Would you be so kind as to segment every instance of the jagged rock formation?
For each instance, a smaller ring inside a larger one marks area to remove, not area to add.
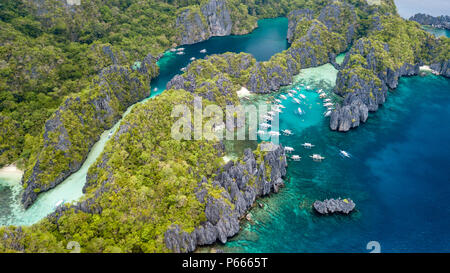
[[[314,19],[314,12],[308,9],[303,9],[299,10],[296,10],[289,13],[287,17],[288,17],[288,29],[287,38],[289,43],[291,43],[295,40],[296,36],[296,34],[301,32],[301,30],[297,31],[297,27],[300,22],[304,20],[307,21]]]
[[[321,65],[329,62],[330,55],[339,53],[345,50],[354,36],[354,26],[356,22],[354,7],[350,5],[336,2],[324,7],[317,19],[313,19],[313,12],[309,10],[302,10],[294,11],[289,14],[289,22],[288,39],[294,40],[289,49],[274,56],[267,62],[257,62],[250,54],[234,54],[230,53],[209,57],[204,60],[197,60],[190,64],[184,74],[175,77],[167,84],[167,89],[184,89],[190,92],[198,94],[208,99],[216,101],[215,97],[221,97],[225,94],[233,94],[230,89],[238,90],[241,86],[230,83],[238,83],[254,93],[268,93],[276,91],[281,87],[292,83],[293,76],[299,73],[301,69]],[[224,104],[230,104],[237,99],[231,95]]]
[[[369,112],[377,111],[380,105],[386,101],[388,90],[396,88],[400,77],[417,75],[421,65],[429,63],[431,68],[447,78],[450,74],[449,63],[450,55],[448,54],[449,38],[438,39],[422,30],[415,25],[400,18],[386,17],[382,19],[378,18],[378,23],[374,24],[371,35],[367,38],[362,38],[358,40],[347,54],[338,74],[334,92],[344,98],[342,104],[337,106],[330,116],[330,129],[344,132],[356,127],[367,120]],[[407,40],[405,40],[405,35],[397,35],[394,33],[401,33],[406,34]],[[393,29],[394,24],[399,29]],[[386,37],[383,41],[379,37]]]
[[[322,215],[337,213],[347,214],[351,213],[354,209],[356,205],[355,204],[351,199],[343,199],[340,198],[336,199],[327,199],[323,201],[316,201],[313,203],[313,207],[315,211]]]
[[[120,118],[123,112],[131,105],[149,96],[150,92],[149,84],[152,77],[156,76],[158,72],[155,59],[150,55],[144,58],[139,68],[135,69],[119,65],[117,61],[118,59],[106,45],[103,50],[111,59],[114,64],[103,69],[95,79],[91,87],[80,94],[73,95],[66,99],[56,112],[45,123],[40,144],[31,156],[22,181],[24,188],[22,202],[26,209],[33,203],[39,193],[44,192],[54,187],[80,168],[90,149],[99,138],[103,131],[112,127]]]
[[[207,195],[207,191],[202,185],[207,183],[205,179],[200,183],[198,188],[197,197],[202,203],[206,203],[205,212],[207,221],[190,233],[182,231],[179,226],[174,225],[165,232],[164,241],[168,248],[175,252],[190,252],[195,250],[197,246],[212,244],[218,240],[223,243],[226,243],[228,237],[235,235],[239,230],[239,219],[244,216],[247,211],[254,203],[257,197],[268,195],[272,192],[278,192],[279,187],[284,185],[283,177],[285,176],[287,164],[285,155],[282,147],[279,147],[275,150],[267,153],[259,163],[257,154],[256,156],[250,149],[245,150],[242,161],[235,163],[231,161],[224,166],[219,172],[212,184],[223,189],[223,194],[219,197]]]
[[[443,15],[435,17],[433,16],[421,13],[418,13],[408,19],[414,21],[415,21],[419,23],[419,24],[433,26],[433,27],[445,29],[450,30],[450,16],[446,15]]]
[[[225,0],[210,0],[199,7],[197,6],[191,6],[184,9],[180,12],[176,20],[176,27],[178,31],[178,40],[180,44],[191,44],[206,40],[214,36],[224,36],[232,34],[245,34],[257,27],[256,18],[247,14],[242,15],[240,10],[234,11],[235,7],[230,6]]]
[[[244,82],[243,76],[248,74],[251,68],[255,65],[256,61],[254,57],[246,53],[234,54],[236,53],[224,53],[226,54],[208,56],[204,59],[200,59],[193,62],[187,67],[186,72],[181,75],[177,75],[166,85],[167,89],[183,89],[191,93],[196,94],[204,98],[217,103],[223,106],[238,103],[236,92],[241,87],[234,82]]]

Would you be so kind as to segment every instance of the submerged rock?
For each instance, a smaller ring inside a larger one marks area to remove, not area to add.
[[[339,198],[337,199],[327,199],[323,201],[315,201],[313,205],[313,209],[314,208],[316,212],[323,215],[337,213],[347,214],[351,213],[354,209],[356,205],[355,204],[351,199],[343,199]]]

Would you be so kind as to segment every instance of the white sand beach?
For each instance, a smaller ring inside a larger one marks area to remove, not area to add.
[[[7,179],[20,179],[22,176],[23,175],[23,171],[19,169],[13,164],[12,165],[6,166],[0,169],[0,178]]]
[[[249,90],[247,88],[243,87],[241,89],[237,91],[237,94],[239,98],[246,97],[250,96],[251,94]]]

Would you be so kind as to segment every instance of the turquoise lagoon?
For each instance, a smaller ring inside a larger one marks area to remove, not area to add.
[[[366,246],[369,241],[379,241],[382,252],[417,252],[450,251],[450,236],[447,231],[450,226],[450,177],[450,79],[432,75],[402,78],[397,89],[390,92],[387,102],[360,127],[347,133],[331,132],[328,127],[329,121],[323,114],[325,109],[315,90],[324,89],[334,101],[339,99],[331,94],[337,72],[331,65],[302,70],[293,85],[282,89],[279,93],[268,96],[253,96],[253,102],[270,99],[297,87],[306,96],[299,105],[290,98],[283,102],[286,107],[280,117],[280,129],[291,129],[295,134],[289,137],[281,136],[281,144],[295,148],[294,153],[303,157],[299,162],[290,161],[285,187],[279,193],[259,200],[265,207],[252,209],[253,221],[243,223],[241,232],[224,245],[217,246],[228,252],[368,252]],[[249,52],[259,60],[266,60],[289,46],[286,40],[287,18],[259,20],[259,29],[250,34],[241,36],[216,37],[199,44],[184,46],[186,55],[177,55],[168,51],[159,61],[161,75],[152,82],[153,96],[162,92],[170,79],[189,63],[192,57],[202,58],[206,55],[199,52],[205,48],[208,54],[230,52]],[[57,201],[63,199],[67,202],[74,202],[82,196],[81,190],[89,167],[101,153],[110,133],[116,129],[117,125],[109,131],[104,133],[90,153],[87,161],[80,170],[54,189],[41,195],[29,210],[23,211],[19,202],[21,189],[18,177],[0,178],[0,225],[30,225],[52,212]],[[319,217],[312,212],[311,206],[315,199],[350,197],[357,203],[357,210],[349,216],[337,216]],[[236,141],[230,146],[235,151],[256,144]],[[321,163],[313,162],[309,157],[312,153],[318,153],[327,158]],[[352,154],[351,159],[344,159],[339,156],[340,148]],[[316,145],[312,150],[306,150],[300,145],[305,142],[310,142]],[[302,116],[297,113],[298,106],[305,112]],[[305,90],[307,85],[311,86],[312,90]],[[342,55],[337,59],[342,61]]]

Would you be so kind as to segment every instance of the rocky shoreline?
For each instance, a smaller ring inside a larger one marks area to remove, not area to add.
[[[427,60],[414,55],[414,60],[406,60],[406,58],[392,57],[390,56],[398,53],[391,52],[400,50],[391,48],[389,44],[375,39],[362,38],[357,41],[346,55],[344,61],[341,65],[335,65],[339,70],[335,87],[334,92],[338,95],[343,98],[343,102],[332,112],[329,125],[331,130],[345,132],[357,127],[362,123],[366,122],[370,112],[374,112],[378,110],[379,106],[385,103],[389,90],[397,88],[400,77],[418,75],[421,67],[427,63],[434,72],[445,77],[450,77],[450,59],[442,59],[440,53],[441,47],[445,47],[445,41],[433,38],[433,36],[421,30],[423,37],[429,40],[421,45],[426,54],[431,55]],[[383,25],[374,26],[375,32],[383,31]]]
[[[21,201],[26,209],[36,200],[39,193],[47,191],[55,187],[80,168],[92,147],[99,139],[101,133],[110,128],[122,117],[122,113],[130,106],[150,95],[150,89],[149,84],[151,79],[158,75],[159,70],[156,64],[156,58],[149,54],[142,61],[139,67],[135,69],[121,65],[109,46],[103,46],[101,50],[113,65],[102,69],[90,88],[88,93],[69,97],[65,101],[45,124],[40,147],[31,158],[32,163],[28,166],[22,179],[24,190]],[[86,135],[79,144],[73,142],[80,134]]]
[[[253,206],[257,198],[268,195],[273,192],[276,193],[284,184],[283,178],[286,174],[287,162],[283,147],[279,146],[273,151],[268,152],[263,158],[263,161],[258,164],[257,155],[249,149],[246,149],[242,160],[236,162],[230,161],[224,166],[222,170],[219,170],[213,185],[221,188],[225,190],[225,194],[219,198],[207,195],[207,191],[202,185],[207,183],[205,178],[199,183],[198,188],[197,197],[201,202],[206,204],[205,212],[207,221],[190,233],[182,231],[178,225],[174,225],[165,232],[164,241],[167,247],[175,252],[192,252],[199,246],[211,245],[218,240],[222,243],[226,243],[228,238],[233,236],[239,232],[240,228],[240,219],[245,216],[247,211]]]

